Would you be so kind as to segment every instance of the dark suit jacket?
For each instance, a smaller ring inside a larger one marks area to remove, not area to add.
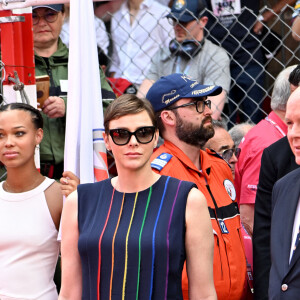
[[[264,150],[261,161],[261,166],[258,187],[256,196],[253,237],[253,259],[254,281],[254,298],[257,300],[268,300],[269,273],[271,265],[270,248],[270,236],[272,197],[272,190],[276,181],[293,170],[299,167],[295,162],[294,155],[291,150],[286,136],[271,145]]]
[[[282,299],[300,299],[300,247],[297,247],[289,264],[289,261],[295,213],[299,201],[300,191],[300,169],[296,169],[278,181],[274,186],[272,197],[272,200],[275,205],[273,209],[271,228],[271,265],[269,285],[269,300]],[[281,290],[283,284],[287,285],[285,291]]]

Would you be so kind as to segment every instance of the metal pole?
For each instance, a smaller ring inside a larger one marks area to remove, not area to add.
[[[5,10],[18,9],[25,8],[36,5],[39,5],[44,4],[42,5],[49,4],[57,4],[68,3],[71,1],[69,0],[0,0],[0,10]],[[107,1],[107,0],[93,0],[94,2],[98,2]],[[114,1],[112,0],[108,0],[109,1]]]

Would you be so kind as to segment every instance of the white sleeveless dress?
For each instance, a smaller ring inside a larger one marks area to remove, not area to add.
[[[10,193],[3,190],[3,182],[0,183],[0,300],[12,300],[19,299],[57,300],[58,296],[53,278],[59,253],[59,243],[57,240],[57,231],[49,210],[46,200],[44,192],[55,180],[46,178],[39,186],[32,190],[22,193]]]

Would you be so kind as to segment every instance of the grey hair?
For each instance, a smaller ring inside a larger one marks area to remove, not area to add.
[[[234,126],[228,131],[233,141],[234,141],[235,147],[238,147],[241,141],[246,134],[254,125],[253,123],[245,122],[246,123],[241,123]]]
[[[286,105],[291,92],[289,78],[290,73],[297,67],[297,65],[293,65],[288,67],[282,71],[280,72],[275,81],[274,84],[271,100],[271,106],[272,110],[276,110],[285,111],[286,109]]]
[[[213,128],[221,128],[226,130],[226,131],[228,130],[225,120],[221,119],[223,120],[213,120],[212,122]]]

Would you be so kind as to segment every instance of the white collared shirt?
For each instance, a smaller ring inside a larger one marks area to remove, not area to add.
[[[299,198],[295,215],[294,222],[292,237],[290,253],[290,257],[289,262],[291,262],[292,257],[294,249],[294,247],[299,230],[300,226],[300,200]],[[298,246],[299,248],[300,246],[300,245]]]
[[[151,59],[160,47],[169,47],[169,42],[174,36],[173,28],[169,23],[166,17],[170,10],[169,8],[153,0],[145,0],[140,4],[140,8],[131,26],[130,24],[130,16],[127,2],[123,3],[120,9],[113,15],[111,23],[111,31],[113,44],[112,65],[109,72],[115,72],[115,78],[122,77],[139,86],[145,77],[151,64]]]
[[[96,38],[97,46],[101,48],[107,56],[108,52],[109,43],[109,39],[104,22],[100,19],[98,17],[94,16],[95,27],[96,33]],[[70,33],[69,18],[66,18],[61,30],[60,37],[63,43],[69,48],[69,37]]]

